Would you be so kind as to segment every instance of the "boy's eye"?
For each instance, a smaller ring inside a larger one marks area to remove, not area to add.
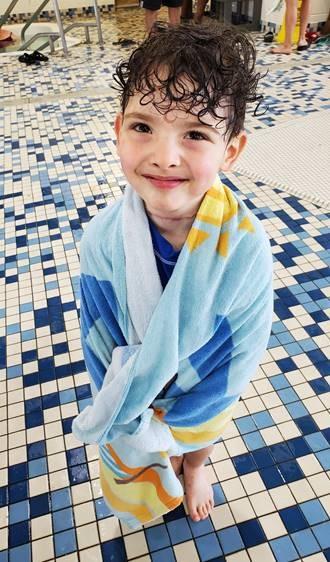
[[[208,137],[204,134],[199,131],[190,131],[187,133],[187,137],[191,140],[198,140],[196,141],[203,140],[208,140]]]
[[[136,131],[136,132],[143,133],[150,133],[151,131],[150,127],[147,124],[143,123],[136,123],[132,125],[132,129]]]

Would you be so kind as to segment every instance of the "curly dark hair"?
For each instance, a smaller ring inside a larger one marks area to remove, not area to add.
[[[209,114],[218,120],[217,126],[225,122],[225,134],[229,141],[243,129],[247,102],[260,102],[262,96],[257,95],[257,87],[260,76],[255,70],[256,52],[253,42],[249,36],[231,27],[225,27],[215,22],[200,25],[186,24],[171,26],[161,22],[155,26],[145,41],[132,52],[128,60],[119,63],[113,76],[116,83],[115,88],[120,91],[121,110],[125,111],[130,97],[137,93],[142,94],[141,105],[152,104],[160,113],[165,114],[171,110],[174,104],[175,108],[196,115],[202,124],[204,115]]]

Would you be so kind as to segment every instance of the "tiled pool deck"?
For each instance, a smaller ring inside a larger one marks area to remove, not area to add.
[[[151,525],[132,533],[110,514],[101,497],[98,475],[97,449],[93,446],[83,447],[71,434],[72,419],[91,399],[79,338],[79,243],[85,224],[112,198],[120,196],[125,181],[120,169],[114,142],[113,123],[117,107],[111,87],[113,64],[129,51],[112,45],[119,37],[143,38],[142,12],[133,9],[103,18],[106,49],[101,52],[97,45],[75,47],[67,60],[58,55],[39,67],[24,67],[14,58],[6,58],[0,68],[0,210],[1,214],[0,369],[0,562],[39,562],[60,560],[64,562],[199,562],[255,562],[330,561],[330,446],[329,383],[330,322],[329,211],[304,199],[238,173],[227,174],[222,180],[236,190],[262,222],[270,238],[274,255],[275,309],[273,329],[268,350],[223,439],[215,447],[208,469],[217,504],[209,520],[194,524],[186,516],[183,506]],[[258,38],[258,64],[270,72],[262,80],[269,110],[264,116],[246,118],[248,132],[304,119],[313,112],[328,114],[329,104],[326,86],[326,65],[330,60],[326,47],[315,47],[301,55],[271,57]],[[283,166],[290,166],[290,149]]]

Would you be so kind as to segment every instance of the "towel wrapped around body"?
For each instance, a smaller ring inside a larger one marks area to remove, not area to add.
[[[73,422],[73,432],[83,443],[98,443],[100,451],[100,476],[104,496],[113,513],[131,527],[135,528],[160,516],[182,503],[183,489],[170,464],[170,456],[204,448],[217,440],[232,417],[234,407],[256,370],[268,344],[272,315],[272,259],[269,243],[260,223],[240,199],[217,179],[204,197],[169,281],[163,291],[158,272],[145,207],[140,197],[128,186],[122,199],[98,214],[88,226],[81,243],[81,326],[84,355],[92,386],[93,404],[85,408]]]

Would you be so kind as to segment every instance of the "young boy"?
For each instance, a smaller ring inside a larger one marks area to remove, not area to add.
[[[272,261],[269,243],[259,222],[235,193],[217,179],[218,172],[229,170],[245,146],[244,118],[247,102],[256,101],[255,49],[246,36],[231,29],[223,29],[216,24],[197,26],[187,24],[155,32],[133,52],[128,61],[118,64],[115,79],[121,90],[121,111],[115,122],[118,153],[128,184],[123,199],[102,211],[88,226],[81,243],[81,316],[82,340],[86,365],[90,374],[94,400],[75,420],[73,430],[77,437],[86,443],[97,442],[100,446],[100,476],[104,496],[114,513],[133,528],[164,514],[182,503],[183,491],[178,476],[182,465],[188,512],[193,521],[205,520],[213,506],[213,496],[204,464],[232,415],[236,403],[256,370],[268,343],[272,313]]]

